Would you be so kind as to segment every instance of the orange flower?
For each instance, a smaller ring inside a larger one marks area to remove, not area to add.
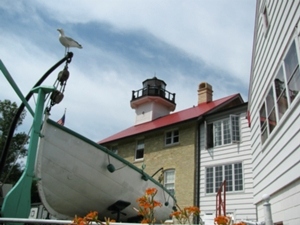
[[[149,189],[145,189],[147,190],[145,191],[147,195],[155,195],[157,193],[157,189],[155,188],[147,188]]]
[[[76,215],[73,221],[73,224],[81,225],[85,225],[85,222],[83,218],[82,217],[78,217]]]
[[[94,211],[89,213],[88,213],[85,218],[88,220],[93,221],[94,220],[98,220],[98,212]]]
[[[155,200],[153,200],[153,206],[154,208],[159,206],[160,207],[163,205],[159,202]]]
[[[176,217],[179,217],[181,214],[181,212],[179,211],[175,211],[169,216],[174,217],[172,216]]]
[[[225,216],[219,216],[215,218],[214,221],[219,225],[226,225],[231,221],[230,218],[229,218]]]
[[[155,222],[154,213],[154,208],[160,206],[161,208],[162,204],[159,202],[154,200],[154,198],[157,192],[157,189],[155,188],[147,188],[144,195],[136,200],[139,204],[139,208],[138,213],[139,215],[143,216],[143,221],[142,219],[141,223],[145,223],[152,224]]]
[[[151,221],[148,219],[144,219],[140,222],[143,224],[149,224]]]
[[[186,211],[191,214],[199,215],[200,211],[200,209],[198,207],[194,206],[189,206],[191,207],[186,207],[185,206],[184,211]]]
[[[148,208],[152,208],[152,205],[148,202],[144,202],[139,204],[141,207]]]
[[[171,217],[175,217],[177,219],[178,223],[182,224],[186,224],[186,223],[190,224],[192,223],[191,219],[195,218],[194,217],[199,215],[200,211],[200,209],[198,207],[194,206],[186,207],[182,209],[177,205],[177,209],[178,207],[179,211],[174,211],[171,215]]]
[[[98,220],[98,212],[94,211],[89,213],[84,217],[79,217],[75,216],[75,217],[72,224],[79,225],[91,225],[93,221],[94,222],[95,222],[100,225],[100,224],[102,225],[101,221]]]

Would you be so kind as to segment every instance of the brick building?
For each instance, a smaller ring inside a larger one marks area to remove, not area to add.
[[[166,83],[155,77],[145,80],[141,89],[132,92],[131,107],[135,109],[136,115],[135,125],[100,141],[99,144],[103,145],[115,152],[122,157],[139,167],[145,166],[145,172],[157,179],[168,189],[174,193],[178,203],[182,207],[194,205],[200,206],[203,215],[215,215],[215,193],[225,178],[228,180],[227,191],[227,211],[238,219],[255,219],[255,212],[252,203],[252,180],[250,142],[249,137],[250,135],[246,117],[247,105],[238,93],[213,101],[213,92],[211,84],[203,82],[198,85],[198,105],[178,112],[173,112],[176,106],[174,94],[166,90]]]

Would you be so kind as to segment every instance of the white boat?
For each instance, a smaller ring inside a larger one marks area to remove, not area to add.
[[[38,180],[38,190],[43,204],[51,215],[59,219],[72,219],[75,215],[79,216],[83,216],[92,211],[98,211],[100,220],[106,217],[123,222],[137,222],[137,218],[138,214],[136,210],[139,206],[136,200],[144,195],[146,188],[156,188],[158,191],[154,199],[162,203],[162,207],[157,207],[155,211],[155,215],[157,222],[168,220],[176,201],[173,196],[158,182],[138,168],[111,151],[96,143],[49,119],[47,119],[43,126],[37,154],[35,169]]]
[[[100,221],[105,217],[114,219],[118,222],[138,222],[138,204],[136,200],[143,195],[148,188],[157,188],[157,193],[154,200],[161,202],[162,206],[155,209],[155,217],[157,222],[163,222],[168,219],[175,204],[175,198],[158,182],[138,168],[106,148],[96,143],[49,119],[45,119],[41,130],[42,119],[46,97],[50,92],[51,106],[62,101],[63,93],[56,89],[60,85],[60,90],[64,90],[69,75],[68,66],[74,54],[68,51],[68,54],[45,73],[25,98],[0,59],[0,69],[22,101],[22,105],[18,109],[17,115],[21,114],[25,106],[34,118],[30,139],[26,164],[23,174],[19,180],[6,196],[1,207],[1,217],[6,219],[27,218],[30,212],[30,192],[33,180],[37,180],[38,190],[43,204],[52,217],[63,220],[72,219],[76,216],[83,216],[92,211],[98,211]],[[66,61],[64,69],[60,72],[57,78],[56,86],[40,86],[47,76]],[[27,101],[34,93],[38,95],[34,113]],[[14,122],[18,121],[19,117],[15,117]],[[9,144],[4,148],[8,151]],[[45,111],[50,112],[51,107]]]

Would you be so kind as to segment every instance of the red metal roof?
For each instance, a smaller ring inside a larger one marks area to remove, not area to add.
[[[120,132],[115,134],[100,141],[97,143],[101,144],[109,142],[127,137],[141,133],[153,130],[188,120],[196,118],[203,115],[224,104],[230,102],[240,96],[239,94],[235,94],[230,96],[206,103],[202,103],[196,106],[180,111],[176,112],[149,122],[144,123],[133,126],[126,129]]]

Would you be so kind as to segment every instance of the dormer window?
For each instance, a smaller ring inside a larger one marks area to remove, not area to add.
[[[228,119],[228,117],[221,120],[216,121],[212,123],[207,124],[206,129],[206,144],[207,148],[212,148],[218,146],[234,143],[240,141],[240,126],[239,115],[230,115]]]

